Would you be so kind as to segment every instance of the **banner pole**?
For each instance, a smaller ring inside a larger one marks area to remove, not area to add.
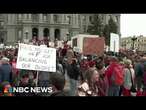
[[[115,39],[114,42],[114,56],[116,56],[115,47]]]
[[[36,86],[38,86],[38,79],[39,71],[37,71],[36,82]]]

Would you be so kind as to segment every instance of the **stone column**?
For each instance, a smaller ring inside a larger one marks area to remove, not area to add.
[[[29,20],[33,19],[32,18],[30,13],[29,16]]]
[[[61,16],[64,14],[58,14],[59,19],[58,17],[59,21],[59,23],[63,24],[61,23],[63,23],[62,20],[63,17]]]
[[[16,30],[18,31],[18,33],[17,40],[21,40],[23,38],[22,31],[21,29]]]
[[[44,31],[43,27],[39,27],[39,39],[42,39],[43,37],[43,29]]]
[[[64,14],[61,15],[62,21],[61,22],[62,24],[65,23]]]
[[[76,14],[76,24],[79,28],[79,23],[78,18],[79,20],[78,15],[79,14]]]
[[[26,21],[27,17],[27,14],[24,14],[24,18]]]
[[[75,28],[76,26],[76,14],[73,14],[72,17],[72,27]]]
[[[16,32],[15,28],[11,27],[8,27],[7,30],[7,42],[10,43],[14,43],[16,40]]]
[[[42,23],[43,21],[43,14],[39,14],[39,22]]]
[[[16,19],[15,18],[15,14],[8,14],[7,18],[8,16],[8,25],[15,24]]]
[[[55,40],[54,32],[54,28],[50,28],[49,31],[50,29],[50,40],[53,41]]]
[[[54,24],[53,15],[54,14],[50,14],[50,24]]]

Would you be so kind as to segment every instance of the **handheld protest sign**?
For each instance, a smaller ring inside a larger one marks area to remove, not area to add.
[[[120,46],[119,41],[119,35],[117,34],[111,33],[110,36],[110,51],[115,52],[113,53],[118,52],[119,52],[119,44]]]
[[[42,47],[43,46],[38,46],[23,44],[19,44],[18,55],[16,68],[21,69],[32,70],[41,71],[56,72],[56,49],[52,48]]]

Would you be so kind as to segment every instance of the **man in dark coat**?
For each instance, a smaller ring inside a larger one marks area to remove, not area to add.
[[[51,96],[66,96],[69,94],[65,93],[64,89],[65,83],[65,76],[59,71],[58,71],[56,72],[52,74],[51,74],[50,78],[53,89],[53,94],[52,92]]]
[[[76,95],[77,83],[78,80],[80,75],[79,64],[77,63],[77,59],[72,59],[72,61],[68,63],[67,69],[67,73],[69,77],[70,83],[70,96],[75,96]]]
[[[2,82],[7,81],[11,83],[12,81],[12,68],[10,64],[9,63],[9,59],[5,57],[4,56],[1,60],[2,63],[0,67],[0,82]]]

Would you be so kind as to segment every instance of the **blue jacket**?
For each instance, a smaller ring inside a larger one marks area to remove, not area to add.
[[[12,80],[12,68],[10,64],[2,64],[0,67],[0,82],[6,81],[11,82]]]
[[[135,72],[136,76],[139,76],[137,77],[141,76],[142,78],[144,71],[143,69],[144,69],[142,64],[141,63],[137,63],[135,66]]]

